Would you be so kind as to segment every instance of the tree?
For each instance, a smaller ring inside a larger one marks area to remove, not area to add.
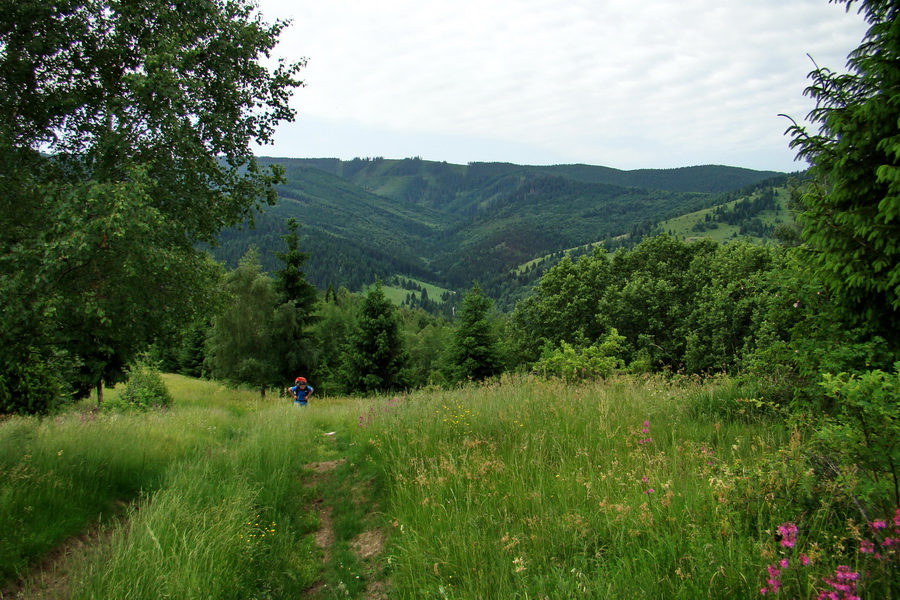
[[[501,370],[497,339],[493,332],[488,318],[493,302],[484,295],[479,285],[475,282],[470,291],[463,297],[450,351],[452,361],[456,368],[457,376],[461,379],[481,380],[496,374]]]
[[[264,24],[248,0],[144,0],[23,0],[0,13],[0,183],[0,304],[5,308],[0,334],[0,397],[32,387],[35,395],[55,392],[45,374],[51,361],[66,366],[58,375],[80,374],[82,384],[100,386],[121,376],[122,367],[161,332],[193,319],[204,307],[215,280],[215,270],[196,248],[197,241],[212,241],[222,227],[246,220],[261,201],[274,202],[280,170],[259,168],[249,145],[270,141],[276,123],[294,117],[288,103],[301,63],[263,66],[285,24]]]
[[[580,257],[575,263],[567,256],[544,274],[536,285],[535,294],[518,303],[513,314],[512,324],[522,363],[538,360],[544,345],[558,346],[559,342],[580,343],[585,340],[595,341],[605,332],[596,317],[597,307],[611,280],[610,262],[604,249],[597,249],[590,255]]]
[[[275,312],[278,302],[272,279],[261,272],[258,252],[252,248],[241,260],[238,268],[226,277],[221,292],[226,299],[224,307],[214,318],[208,341],[207,363],[214,377],[235,384],[244,384],[258,386],[264,396],[267,387],[280,381],[278,354],[276,350],[275,339],[280,333],[275,326]]]
[[[405,371],[407,367],[408,357],[402,342],[396,309],[385,296],[379,280],[367,293],[358,312],[353,330],[349,337],[349,346],[343,357],[343,376],[349,391],[367,394],[383,392],[403,388],[407,384]]]
[[[900,314],[900,71],[897,67],[897,56],[900,51],[900,5],[890,0],[862,0],[858,6],[870,27],[861,45],[848,57],[848,73],[840,74],[818,67],[809,75],[813,83],[805,92],[817,102],[809,117],[818,129],[812,133],[796,123],[787,130],[793,137],[790,147],[798,149],[798,157],[809,161],[812,180],[807,186],[801,200],[805,209],[798,218],[802,226],[802,236],[818,274],[846,311],[847,320],[865,325],[875,332],[892,336],[895,348],[900,342],[895,325]],[[837,0],[851,8],[854,0]]]
[[[275,273],[275,288],[279,295],[282,304],[276,311],[276,326],[278,333],[274,339],[281,358],[280,373],[284,381],[292,381],[297,374],[310,372],[313,366],[313,346],[305,334],[315,318],[314,314],[318,303],[318,289],[306,280],[306,276],[302,268],[309,258],[310,254],[299,250],[299,223],[292,217],[287,224],[289,233],[283,237],[287,249],[283,252],[277,252],[276,255],[285,265]]]
[[[303,268],[311,255],[307,252],[301,252],[299,246],[300,237],[298,232],[299,224],[295,218],[290,218],[287,222],[289,233],[283,237],[287,249],[283,252],[276,252],[277,258],[283,262],[284,267],[275,273],[276,288],[284,302],[289,302],[303,313],[299,320],[305,325],[311,321],[318,301],[318,291],[315,286],[307,281]]]

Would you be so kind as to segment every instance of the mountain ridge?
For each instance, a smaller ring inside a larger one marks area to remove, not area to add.
[[[280,164],[285,170],[286,183],[278,186],[279,202],[258,214],[256,229],[238,228],[224,231],[213,255],[232,266],[251,244],[259,247],[266,270],[278,269],[274,253],[280,250],[287,218],[295,218],[302,224],[303,249],[312,255],[306,269],[310,280],[320,288],[344,286],[355,292],[378,277],[407,276],[455,290],[467,289],[475,279],[498,299],[521,295],[520,287],[530,285],[538,274],[510,279],[510,271],[530,260],[570,248],[619,238],[617,244],[632,241],[664,220],[727,202],[739,191],[770,179],[786,182],[788,174],[716,165],[625,171],[607,167],[580,164],[535,166],[496,162],[459,165],[416,158],[396,159],[374,158],[360,159],[259,157],[260,165]]]

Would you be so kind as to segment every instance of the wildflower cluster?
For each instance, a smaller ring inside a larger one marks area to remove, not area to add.
[[[785,571],[792,568],[805,567],[811,564],[811,560],[806,554],[800,554],[795,562],[789,558],[782,558],[777,563],[769,565],[767,569],[766,585],[760,589],[760,593],[764,595],[769,594],[777,594],[783,586],[782,577]],[[799,531],[798,527],[792,522],[786,522],[777,527],[777,532],[776,539],[782,548],[791,549],[795,548]]]
[[[713,466],[715,463],[715,450],[708,448],[704,445],[701,445],[699,451],[702,456],[706,458],[706,466]]]
[[[358,416],[358,428],[368,428],[374,421],[378,415],[393,411],[401,402],[401,398],[395,396],[383,404],[380,408],[372,406],[364,413]]]
[[[638,444],[642,445],[651,443],[652,439],[649,434],[650,434],[650,422],[647,420],[645,420],[639,434],[642,438],[638,440]]]
[[[470,419],[476,415],[471,410],[461,405],[457,405],[455,408],[444,405],[443,407],[444,415],[442,421],[444,423],[452,428],[461,427],[471,427]]]
[[[867,554],[878,560],[897,563],[900,558],[900,508],[897,508],[891,524],[884,520],[875,520],[868,524],[874,539],[860,539],[860,553]]]
[[[779,538],[778,539],[781,546],[787,548],[792,548],[796,545],[798,530],[797,526],[792,521],[778,526],[777,530]]]
[[[256,519],[248,521],[245,524],[250,531],[246,535],[242,532],[239,537],[241,541],[247,544],[259,543],[263,541],[267,536],[271,538],[276,532],[276,523],[274,522],[267,524],[260,522],[260,517],[258,514]]]
[[[832,589],[820,591],[817,600],[860,600],[860,596],[857,595],[856,584],[859,578],[859,573],[852,571],[849,566],[840,565],[835,571],[834,578],[825,577],[823,580]]]

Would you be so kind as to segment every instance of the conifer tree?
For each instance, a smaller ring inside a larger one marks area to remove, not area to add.
[[[275,275],[276,288],[284,302],[289,302],[295,306],[301,314],[298,318],[303,325],[308,324],[312,317],[318,298],[318,291],[315,286],[308,282],[303,268],[309,259],[311,254],[300,250],[299,222],[294,218],[290,218],[287,222],[288,233],[282,237],[286,246],[286,251],[276,253],[277,258],[283,262],[283,268],[277,271]]]
[[[318,304],[318,290],[306,280],[306,275],[302,269],[309,258],[309,253],[300,251],[299,224],[295,218],[290,218],[287,223],[289,233],[283,237],[287,250],[275,254],[285,265],[275,273],[275,287],[282,303],[276,310],[275,319],[275,336],[273,341],[280,359],[279,371],[283,381],[290,382],[299,374],[309,374],[314,366],[315,346],[307,335],[309,327],[315,319],[315,311]]]
[[[493,302],[484,295],[479,285],[475,283],[472,288],[463,298],[454,335],[451,351],[451,359],[456,368],[457,376],[461,379],[481,380],[496,374],[501,370],[497,341],[488,318]]]
[[[810,162],[812,179],[801,199],[805,209],[799,218],[808,254],[822,279],[845,309],[848,319],[883,335],[893,335],[895,348],[899,342],[896,326],[900,313],[900,70],[896,67],[900,48],[900,4],[892,0],[863,0],[857,4],[870,27],[861,45],[848,57],[848,73],[838,74],[826,68],[817,68],[809,75],[813,83],[805,92],[818,104],[809,116],[817,128],[813,134],[796,123],[787,130],[793,136],[792,147],[798,149],[798,156]],[[846,4],[848,9],[855,3],[851,0],[836,0]]]
[[[396,309],[385,296],[379,280],[368,292],[360,307],[343,361],[343,377],[349,391],[370,394],[404,388],[407,383],[406,370],[408,362],[408,355],[404,347],[399,328],[399,322]]]

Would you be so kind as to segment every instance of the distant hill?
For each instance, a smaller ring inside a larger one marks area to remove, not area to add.
[[[260,249],[266,269],[279,268],[273,253],[282,249],[286,218],[295,217],[301,224],[302,248],[312,254],[307,270],[310,280],[321,288],[331,285],[358,290],[378,277],[404,276],[452,290],[465,290],[477,279],[504,307],[520,296],[541,272],[517,270],[523,263],[571,248],[626,238],[634,242],[666,220],[736,201],[743,192],[757,186],[772,187],[786,184],[786,174],[713,165],[675,169],[626,171],[590,165],[525,166],[506,163],[474,163],[459,165],[417,159],[300,159],[260,158],[262,164],[280,163],[285,169],[287,182],[277,188],[281,201],[258,216],[256,230],[234,229],[223,232],[215,256],[233,266],[252,243]]]

